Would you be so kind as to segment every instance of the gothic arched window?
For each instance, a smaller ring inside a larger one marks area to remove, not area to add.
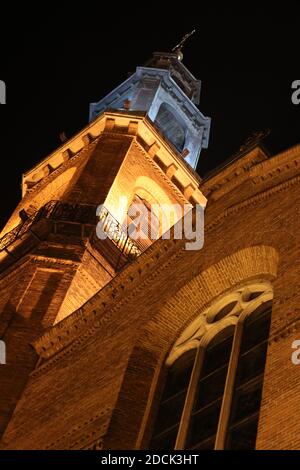
[[[174,448],[183,409],[185,401],[196,352],[195,350],[190,350],[179,357],[179,359],[168,370],[166,384],[161,399],[158,413],[159,419],[156,420],[154,431],[152,438],[152,448],[163,449],[170,449]]]
[[[238,290],[204,312],[181,336],[174,346],[167,361],[168,369],[164,390],[157,414],[151,441],[149,447],[153,449],[191,449],[195,450],[220,449],[254,449],[256,440],[269,332],[271,317],[272,288],[267,283],[247,286]]]

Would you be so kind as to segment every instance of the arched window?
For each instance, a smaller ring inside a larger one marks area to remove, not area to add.
[[[206,449],[214,449],[215,442],[224,391],[233,339],[234,333],[233,327],[220,331],[209,344],[203,355],[203,358],[193,406],[191,414],[186,443],[187,448]]]
[[[224,443],[226,449],[255,449],[255,444],[257,431],[265,365],[271,316],[271,310],[270,306],[266,306],[263,310],[259,309],[247,318],[243,326],[243,330],[240,337],[239,354],[232,391],[232,400],[230,410],[227,430]]]
[[[162,103],[155,119],[155,123],[168,140],[181,152],[183,149],[185,141],[185,127],[178,117],[176,112],[171,106],[166,103]]]
[[[161,398],[158,414],[159,419],[157,419],[152,437],[151,448],[154,449],[170,449],[174,448],[179,426],[185,400],[192,370],[195,359],[196,350],[190,350],[179,357],[179,359],[168,370],[167,378],[162,397]]]
[[[143,251],[156,239],[158,238],[159,232],[159,222],[158,218],[154,212],[151,208],[151,204],[147,201],[136,194],[135,194],[132,201],[131,205],[129,207],[127,215],[127,227],[128,235],[133,238],[137,246]]]
[[[159,82],[156,78],[144,78],[140,80],[140,81],[137,87],[137,92],[136,96],[133,100],[132,105],[132,109],[135,110],[144,111],[148,110],[153,100],[153,98]]]
[[[256,440],[271,315],[272,288],[267,284],[247,286],[229,295],[227,299],[218,302],[217,309],[214,305],[193,323],[175,344],[167,362],[175,360],[169,367],[163,394],[157,414],[151,441],[149,447],[153,449],[188,449],[197,450],[220,449],[254,449]]]

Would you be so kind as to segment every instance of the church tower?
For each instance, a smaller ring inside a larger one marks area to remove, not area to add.
[[[172,53],[155,53],[146,66],[140,67],[124,82],[100,101],[90,105],[90,122],[84,129],[23,175],[21,200],[1,233],[0,248],[0,337],[5,342],[7,354],[5,367],[1,366],[0,435],[4,432],[28,378],[37,364],[37,356],[31,345],[42,333],[71,314],[80,307],[155,241],[150,239],[143,243],[131,239],[123,228],[128,216],[129,206],[138,202],[150,207],[154,204],[200,205],[204,208],[207,200],[199,189],[200,178],[195,171],[201,150],[208,146],[210,122],[198,109],[201,85],[180,61],[181,57],[176,51]],[[96,236],[96,226],[100,219],[108,236],[104,241]],[[177,220],[169,220],[169,228]],[[163,234],[158,226],[158,237]]]

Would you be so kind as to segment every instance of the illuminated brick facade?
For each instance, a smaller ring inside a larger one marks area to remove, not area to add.
[[[151,434],[165,375],[165,360],[177,339],[199,313],[228,293],[251,282],[270,282],[274,293],[271,326],[257,444],[258,449],[300,449],[300,431],[298,404],[300,367],[291,362],[292,342],[300,337],[298,280],[300,269],[299,243],[300,221],[299,215],[300,149],[299,145],[271,158],[258,142],[248,147],[234,161],[205,180],[201,180],[176,147],[171,144],[143,109],[105,109],[83,130],[23,177],[23,199],[2,232],[0,259],[0,333],[7,346],[7,365],[0,365],[0,430],[3,434],[0,447],[6,449],[122,449],[147,448]],[[127,214],[118,207],[119,196],[126,195],[130,202],[136,193],[150,201],[207,206],[205,212],[205,241],[202,251],[184,250],[185,240],[157,240],[139,256],[129,259],[110,239],[100,242],[94,236],[97,206],[103,203],[111,215],[121,224]]]

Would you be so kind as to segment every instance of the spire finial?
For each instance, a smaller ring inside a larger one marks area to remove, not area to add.
[[[239,151],[244,151],[249,148],[255,145],[256,144],[258,144],[263,140],[270,135],[271,131],[270,129],[268,129],[261,131],[257,131],[253,133],[247,138],[244,144],[240,147]]]
[[[179,60],[181,61],[183,57],[183,55],[182,50],[185,44],[185,43],[190,36],[194,34],[196,30],[195,29],[190,32],[184,35],[180,42],[170,51],[173,52],[177,53],[178,59]]]

